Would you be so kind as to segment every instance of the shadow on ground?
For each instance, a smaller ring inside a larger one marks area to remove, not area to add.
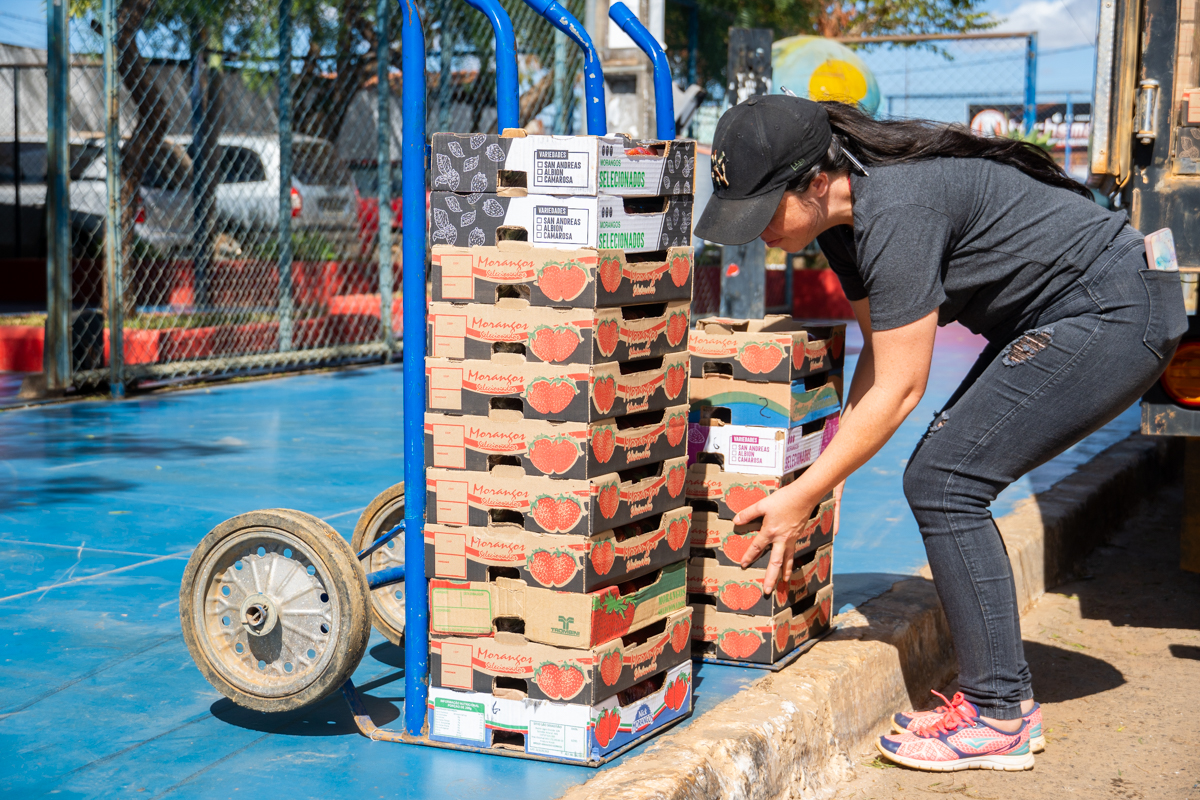
[[[359,732],[349,708],[340,691],[336,691],[318,705],[296,711],[276,713],[257,712],[238,706],[224,698],[213,703],[210,708],[212,715],[223,722],[245,729],[274,734],[294,736],[331,736],[358,735]],[[385,727],[400,717],[404,697],[390,695],[402,694],[403,672],[397,672],[358,687],[360,697],[373,722],[380,727]],[[382,696],[376,696],[368,693],[377,689],[383,689]],[[399,680],[399,686],[393,686]]]

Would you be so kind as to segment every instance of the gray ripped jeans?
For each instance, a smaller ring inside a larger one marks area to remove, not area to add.
[[[1033,697],[1030,674],[1024,655],[1013,576],[1005,548],[988,507],[1006,486],[1112,420],[1138,398],[1163,371],[1187,326],[1178,274],[1147,270],[1141,234],[1127,226],[1083,275],[1033,319],[1028,330],[1013,341],[989,345],[916,448],[905,470],[904,489],[923,536],[933,578],[948,620],[959,663],[961,692],[988,718],[1018,719],[1022,701]]]

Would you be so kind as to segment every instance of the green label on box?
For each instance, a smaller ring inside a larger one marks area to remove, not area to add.
[[[483,743],[485,739],[485,707],[482,703],[443,697],[435,697],[433,704],[434,709],[431,733],[435,736],[459,739]]]
[[[435,588],[431,594],[432,629],[439,632],[452,633],[487,634],[491,632],[493,617],[490,592],[483,590],[456,588]]]

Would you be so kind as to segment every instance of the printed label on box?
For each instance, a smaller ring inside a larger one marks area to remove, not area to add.
[[[483,703],[437,696],[434,700],[433,728],[432,735],[483,743],[485,739],[485,707]]]
[[[489,591],[458,588],[438,588],[433,590],[431,604],[433,611],[435,630],[448,633],[487,634],[492,632],[493,616],[491,605],[491,596]]]
[[[534,719],[530,719],[528,726],[527,752],[537,754],[587,760],[587,728]]]
[[[534,222],[533,243],[584,247],[588,245],[589,223],[589,214],[587,209],[571,209],[566,206],[539,205],[534,208],[533,220]]]
[[[537,149],[534,153],[535,170],[533,187],[540,189],[588,189],[590,181],[590,166],[589,153],[585,151],[573,151],[554,149]]]

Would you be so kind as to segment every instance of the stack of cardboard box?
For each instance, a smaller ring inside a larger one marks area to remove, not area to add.
[[[430,582],[431,681],[429,726],[431,739],[480,747],[504,747],[562,760],[595,761],[691,712],[690,610],[684,599],[691,511],[685,503],[689,307],[692,287],[691,212],[694,142],[633,142],[622,137],[527,137],[514,131],[504,135],[433,135],[434,185],[431,201],[432,299],[429,307],[425,444],[427,470],[426,569]]]
[[[845,343],[845,324],[798,322],[782,315],[753,320],[709,318],[698,321],[689,336],[690,377],[689,469],[684,491],[693,510],[687,584],[692,613],[692,635],[697,653],[708,658],[766,664],[780,661],[827,628],[832,608],[831,564],[835,502],[831,494],[816,508],[798,542],[791,579],[766,596],[761,591],[771,551],[764,552],[744,571],[739,564],[760,526],[759,521],[735,527],[732,519],[741,511],[791,482],[817,459],[838,428]]]

